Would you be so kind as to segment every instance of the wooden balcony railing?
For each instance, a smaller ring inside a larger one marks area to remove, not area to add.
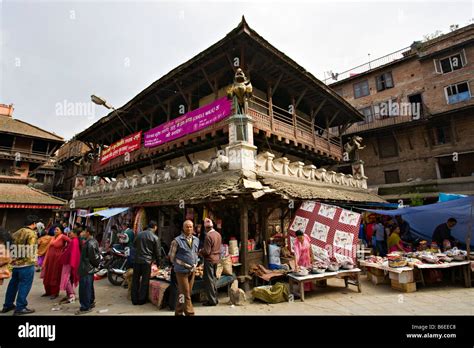
[[[345,134],[349,134],[358,133],[375,129],[380,128],[387,127],[399,124],[410,122],[421,119],[425,119],[427,117],[423,112],[419,117],[415,118],[411,115],[407,116],[386,116],[388,117],[374,116],[371,121],[365,122],[359,122],[353,125],[347,129]]]
[[[342,150],[340,137],[328,132],[324,129],[312,124],[313,123],[297,113],[293,122],[293,115],[287,111],[275,105],[270,106],[266,100],[253,96],[249,104],[248,113],[254,120],[254,127],[274,134],[279,137],[285,138],[297,144],[301,144],[322,152],[329,156],[339,159],[342,157]]]
[[[4,158],[15,159],[17,158],[17,155],[19,155],[19,161],[27,161],[31,160],[37,162],[45,162],[49,160],[50,156],[46,153],[13,148],[9,147],[0,147],[0,156]]]
[[[342,158],[341,138],[315,125],[300,115],[296,115],[294,126],[293,121],[293,115],[278,106],[272,105],[271,111],[267,101],[254,96],[249,103],[248,113],[252,118],[254,128],[274,134],[280,139],[285,139],[296,144],[302,144],[329,157],[339,160]],[[129,162],[134,162],[139,159],[144,158],[167,149],[171,149],[174,146],[180,146],[207,134],[214,134],[219,130],[228,131],[228,126],[225,119],[203,130],[172,141],[150,149],[142,147],[130,154]],[[123,157],[118,157],[102,165],[98,162],[93,163],[91,169],[94,176],[111,170],[116,169],[125,164]]]

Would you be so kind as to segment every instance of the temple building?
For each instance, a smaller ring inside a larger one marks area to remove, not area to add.
[[[167,246],[179,230],[184,219],[192,219],[198,226],[205,216],[213,219],[226,242],[234,236],[240,243],[240,274],[247,274],[250,264],[264,261],[265,241],[276,232],[285,232],[299,203],[304,200],[315,200],[352,208],[369,204],[384,203],[383,199],[367,191],[367,178],[361,163],[352,163],[353,173],[344,174],[334,171],[337,166],[350,158],[339,135],[354,123],[363,120],[363,116],[345,100],[250,28],[243,17],[241,23],[222,39],[152,84],[120,108],[110,113],[77,135],[75,139],[88,145],[92,151],[84,156],[91,170],[84,175],[95,178],[92,185],[79,185],[74,191],[70,205],[71,209],[129,208],[134,220],[137,215],[158,221],[163,244]],[[346,149],[357,151],[355,144],[347,144]]]
[[[46,224],[53,215],[53,210],[61,208],[67,201],[51,195],[52,189],[56,174],[60,170],[55,161],[53,155],[64,141],[60,136],[42,129],[13,117],[13,105],[0,104],[0,225],[12,233],[22,227],[26,216],[32,214],[39,216]]]

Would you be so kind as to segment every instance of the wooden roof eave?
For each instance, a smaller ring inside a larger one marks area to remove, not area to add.
[[[187,74],[186,70],[193,69],[193,65],[200,62],[205,58],[212,57],[212,53],[228,43],[230,40],[235,39],[242,34],[255,41],[274,55],[278,56],[282,60],[305,78],[312,86],[316,85],[322,96],[329,99],[330,103],[336,108],[338,108],[336,101],[344,107],[339,117],[346,122],[363,120],[363,116],[347,102],[289,57],[285,54],[277,49],[252,29],[251,29],[243,18],[237,27],[230,32],[222,39],[184,63],[169,72],[158,80],[154,82],[124,105],[116,110],[123,113],[131,111],[134,106],[147,99],[151,94],[158,93],[160,88],[174,82],[178,77]],[[90,138],[95,133],[97,128],[116,118],[115,112],[112,111],[89,127],[74,137],[79,140],[95,140]],[[336,121],[335,125],[341,123]]]

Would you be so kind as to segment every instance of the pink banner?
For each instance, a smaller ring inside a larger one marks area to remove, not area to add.
[[[224,97],[205,106],[189,112],[184,115],[150,130],[144,134],[144,146],[149,148],[157,146],[200,130],[220,121],[231,114],[231,101]]]
[[[140,148],[142,131],[135,133],[130,135],[114,143],[107,148],[103,150],[100,159],[100,164],[102,165],[106,163],[112,159],[120,156],[128,152],[129,153],[136,150]]]

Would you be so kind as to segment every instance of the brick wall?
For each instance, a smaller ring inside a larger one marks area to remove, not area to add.
[[[436,167],[437,160],[435,156],[446,155],[451,155],[455,152],[460,153],[470,151],[474,151],[474,145],[472,138],[474,135],[474,119],[471,114],[465,113],[452,118],[453,126],[454,138],[452,142],[448,144],[438,145],[432,145],[428,132],[430,125],[427,123],[422,123],[415,126],[409,124],[404,127],[393,130],[386,133],[379,132],[365,135],[364,143],[367,147],[359,152],[360,157],[365,163],[365,172],[368,177],[368,185],[378,185],[385,184],[385,178],[384,171],[395,170],[399,171],[400,182],[405,182],[410,178],[420,178],[424,180],[437,178]],[[378,138],[387,134],[394,134],[398,142],[398,156],[387,158],[380,158],[378,143]],[[461,167],[474,166],[474,164],[458,163]]]

